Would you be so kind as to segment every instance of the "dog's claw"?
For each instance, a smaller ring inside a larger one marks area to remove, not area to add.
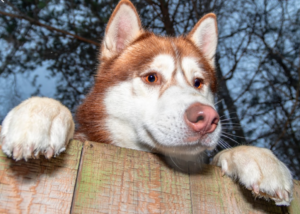
[[[284,200],[288,202],[289,200],[289,193],[286,191],[283,192],[284,198]]]
[[[60,149],[58,153],[59,154],[65,151],[67,149],[64,147]]]
[[[260,189],[259,191],[259,186],[257,184],[253,184],[255,185],[252,185],[252,190],[255,194],[259,195]]]
[[[33,156],[34,159],[38,159],[40,155],[40,152],[38,151],[36,151]]]
[[[17,161],[21,159],[22,157],[22,149],[18,146],[14,148],[13,151],[13,158]]]
[[[277,189],[276,194],[278,197],[278,198],[283,199],[283,196],[280,190],[278,190]]]
[[[51,158],[54,154],[54,149],[50,147],[49,147],[44,154],[47,159],[51,159]]]

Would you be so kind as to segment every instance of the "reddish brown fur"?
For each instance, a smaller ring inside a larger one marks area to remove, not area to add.
[[[105,94],[109,88],[116,85],[120,82],[128,80],[136,77],[140,77],[141,72],[148,68],[154,57],[160,54],[168,54],[174,57],[175,60],[178,57],[191,56],[199,59],[199,63],[205,72],[204,77],[204,83],[210,86],[212,91],[215,92],[217,87],[215,73],[213,69],[200,51],[188,37],[181,37],[175,38],[161,37],[149,32],[141,31],[140,36],[133,41],[122,51],[109,58],[105,58],[100,56],[101,62],[99,66],[95,80],[95,84],[93,88],[87,96],[82,105],[77,109],[76,118],[80,126],[77,132],[86,134],[88,140],[105,143],[111,143],[110,134],[106,129],[105,125],[106,111],[103,102]],[[115,15],[117,10],[122,2],[129,4],[134,8],[129,1],[125,0],[120,2],[109,21],[108,27]],[[162,85],[157,87],[164,88],[161,93],[166,89],[164,81],[162,81]],[[176,56],[174,45],[178,51],[179,56]],[[167,87],[177,82],[171,81]]]

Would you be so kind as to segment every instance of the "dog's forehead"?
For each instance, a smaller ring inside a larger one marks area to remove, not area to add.
[[[190,80],[196,76],[199,78],[205,78],[205,73],[207,73],[205,70],[205,66],[202,65],[204,60],[200,52],[192,45],[187,41],[181,38],[177,38],[173,39],[169,39],[168,42],[169,44],[164,48],[170,50],[165,52],[160,53],[160,52],[153,56],[153,59],[149,66],[152,69],[159,72],[162,72],[162,74],[167,80],[172,78],[172,76],[174,77],[176,72],[181,72],[185,77],[185,79]]]
[[[161,73],[164,77],[166,80],[171,79],[172,75],[175,71],[176,67],[176,58],[173,56],[169,54],[160,54],[156,56],[155,56],[152,62],[149,67],[155,71],[157,71]]]
[[[156,56],[155,56],[152,62],[149,66],[151,70],[159,72],[163,76],[165,80],[170,80],[174,77],[183,77],[189,82],[191,80],[195,77],[204,79],[205,77],[205,73],[206,73],[201,67],[198,62],[197,58],[189,56],[183,56],[179,58],[177,58],[171,55],[167,54],[160,54]],[[182,81],[178,80],[178,78],[176,78],[176,82],[183,83]],[[177,73],[181,73],[182,75],[177,76]]]
[[[127,48],[125,50],[118,59],[118,64],[120,64],[132,67],[137,72],[143,72],[149,64],[160,66],[160,67],[172,62],[177,66],[177,62],[181,67],[181,62],[184,57],[191,57],[198,60],[198,63],[204,61],[201,52],[187,39],[183,37],[175,38],[163,37],[150,33],[145,33],[138,38]],[[173,60],[170,59],[173,58]]]
[[[211,87],[212,91],[216,92],[216,81],[215,72],[203,56],[201,52],[191,41],[184,37],[172,38],[158,36],[152,33],[145,33],[138,38],[120,54],[108,60],[102,61],[101,73],[98,71],[97,80],[104,81],[103,77],[107,83],[105,87],[109,87],[110,79],[114,79],[114,83],[125,80],[130,78],[139,77],[146,72],[151,72],[151,70],[163,73],[165,80],[174,79],[176,72],[182,74],[180,77],[184,79],[185,83],[191,84],[192,78],[197,77],[203,78]],[[172,80],[172,84],[177,82]]]

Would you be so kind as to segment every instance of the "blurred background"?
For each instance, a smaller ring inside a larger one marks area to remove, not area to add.
[[[299,99],[300,81],[300,0],[295,0],[132,0],[138,11],[145,29],[161,34],[173,36],[188,33],[198,20],[205,14],[212,12],[217,13],[219,33],[219,42],[216,59],[219,88],[216,98],[216,104],[223,123],[223,131],[222,138],[216,151],[241,144],[250,144],[271,149],[291,170],[296,179],[300,179],[300,103]],[[43,96],[52,97],[59,100],[74,112],[93,84],[94,76],[98,63],[97,58],[99,45],[102,39],[108,19],[118,0],[0,0],[0,124],[8,111],[25,99],[31,96]]]

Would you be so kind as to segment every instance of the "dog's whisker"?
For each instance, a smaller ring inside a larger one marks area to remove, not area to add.
[[[241,144],[239,143],[235,140],[231,138],[230,137],[223,134],[220,136],[222,136],[229,139],[234,142],[238,144],[239,145]]]
[[[238,126],[223,126],[221,127],[222,131],[223,131],[227,130],[225,131],[230,132],[237,130],[241,130],[242,128]]]
[[[223,139],[220,139],[224,142],[222,143],[225,143],[226,146],[227,144],[227,149],[231,148],[231,145],[228,143],[227,143],[228,142]]]
[[[236,125],[240,126],[240,124],[236,123],[222,123],[222,125]]]
[[[216,102],[215,103],[214,105],[216,105],[225,99],[222,99]]]
[[[240,138],[246,139],[247,138],[239,136],[232,134],[230,134],[226,132],[220,132],[224,135],[227,135],[235,137]]]
[[[219,144],[221,148],[224,148],[225,147],[222,141],[220,140],[219,139],[218,146]]]
[[[222,123],[222,128],[232,129],[233,128],[241,128],[241,126],[235,125],[225,124],[224,126]]]
[[[233,114],[237,114],[234,112],[230,113],[227,115],[225,114],[221,116],[219,117],[222,118],[226,116],[232,115]]]
[[[169,156],[171,160],[177,168],[183,170],[183,169],[176,164],[172,157],[173,156]]]
[[[224,144],[221,138],[220,138],[218,142],[218,146],[219,144],[222,148],[224,145]]]
[[[226,128],[227,129],[232,129],[237,128],[241,129],[241,126],[235,126],[225,125],[227,126],[222,126],[222,129]]]
[[[227,118],[219,121],[222,121],[220,122],[231,120],[233,119],[237,119],[237,117],[232,117],[234,118]]]
[[[232,147],[223,139],[219,139],[218,145],[219,144],[222,148],[227,149]]]

